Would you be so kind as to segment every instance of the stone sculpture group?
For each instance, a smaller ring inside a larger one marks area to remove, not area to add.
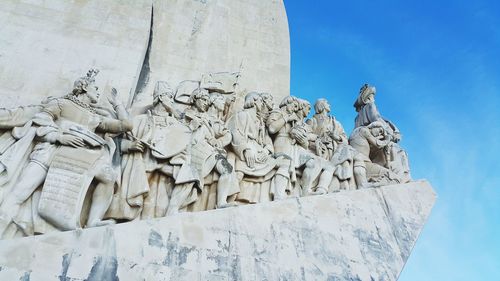
[[[173,89],[165,82],[157,82],[152,104],[133,117],[119,100],[117,91],[113,89],[110,94],[101,94],[94,80],[99,70],[91,69],[85,76],[78,79],[70,93],[61,97],[49,97],[39,105],[0,110],[0,235],[3,239],[166,216],[186,211],[190,212],[280,200],[292,197],[317,195],[411,181],[407,155],[399,145],[401,135],[396,126],[381,116],[375,105],[375,87],[364,84],[354,105],[357,113],[354,130],[348,138],[342,126],[330,113],[331,107],[326,99],[318,99],[314,105],[315,114],[307,120],[312,107],[308,101],[288,95],[276,107],[272,94],[252,92],[245,94],[242,110],[235,107],[235,73],[206,75],[189,90],[181,87]]]

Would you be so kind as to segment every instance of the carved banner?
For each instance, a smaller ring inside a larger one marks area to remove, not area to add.
[[[102,154],[102,150],[93,150],[61,146],[57,151],[50,166],[42,191],[38,207],[39,214],[45,219],[59,228],[65,230],[70,230],[83,227],[81,220],[83,205],[91,182],[92,182],[95,172],[93,168],[96,162]]]

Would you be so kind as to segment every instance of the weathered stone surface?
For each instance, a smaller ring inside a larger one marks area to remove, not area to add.
[[[129,93],[135,90],[148,44],[151,16],[151,0],[128,0],[124,1],[104,0],[53,0],[49,1],[35,0],[4,0],[0,6],[0,91],[2,107],[13,107],[19,105],[38,104],[44,96],[63,96],[71,89],[74,79],[84,73],[91,67],[97,67],[106,73],[98,78],[99,85],[104,85],[108,92],[111,85],[115,86],[123,100],[128,101]]]
[[[430,212],[435,200],[435,195],[430,185],[424,180],[405,184],[337,193],[198,213],[186,213],[160,219],[133,222],[112,226],[38,236],[0,242],[0,280],[370,280],[396,280]]]
[[[0,6],[0,89],[2,108],[37,103],[45,96],[60,96],[70,89],[74,79],[91,67],[97,67],[103,71],[98,83],[116,87],[123,101],[131,102],[137,87],[137,101],[149,102],[156,80],[167,81],[175,86],[183,80],[200,80],[203,74],[223,71],[242,72],[239,81],[241,91],[250,90],[266,91],[276,96],[278,100],[289,93],[290,69],[290,54],[288,24],[283,0],[249,1],[237,0],[190,0],[186,1],[168,0],[157,1],[151,0],[53,0],[49,1],[35,0],[4,0]],[[151,50],[146,57],[148,44]]]
[[[241,72],[238,91],[244,96],[245,92],[253,90],[272,93],[278,102],[289,93],[290,73],[290,48],[288,22],[283,1],[279,0],[242,1],[228,0],[190,0],[186,1],[168,0],[153,0],[152,36],[149,55],[146,62],[140,87],[135,101],[140,104],[148,104],[156,81],[163,80],[174,86],[185,80],[200,80],[203,74],[225,71],[234,72]]]

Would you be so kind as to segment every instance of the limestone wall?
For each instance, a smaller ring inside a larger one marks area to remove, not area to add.
[[[407,184],[388,186],[377,189],[366,189],[316,196],[196,213],[186,213],[154,220],[131,222],[108,227],[103,227],[10,240],[0,242],[0,280],[122,280],[312,280],[396,280],[430,212],[435,200],[435,195],[428,182],[420,181]]]
[[[109,91],[111,85],[117,88],[122,98],[127,101],[130,92],[134,91],[147,47],[149,35],[151,12],[151,0],[127,0],[123,1],[107,0],[53,0],[49,1],[37,0],[2,0],[0,6],[0,107],[11,107],[22,104],[37,104],[45,96],[61,96],[72,90],[73,82],[91,67],[98,67],[101,71],[97,81],[99,85]]]
[[[290,59],[288,26],[283,0],[248,1],[242,0],[80,0],[3,0],[0,6],[0,108],[37,103],[45,96],[60,96],[70,91],[74,80],[85,74],[90,67],[98,67],[101,71],[96,82],[107,91],[113,86],[117,88],[123,101],[130,102],[141,77],[136,101],[148,103],[156,80],[168,81],[174,88],[181,80],[200,80],[202,74],[210,72],[241,71],[240,91],[251,90],[267,91],[277,96],[277,100],[289,93]],[[149,43],[151,53],[145,60]]]
[[[203,73],[226,71],[231,72],[241,72],[239,91],[264,91],[273,94],[278,102],[289,93],[290,69],[290,47],[288,25],[284,4],[282,0],[237,1],[233,0],[155,0],[153,4],[154,10],[152,32],[152,41],[149,59],[148,84],[138,96],[139,101],[150,96],[156,80],[167,80],[174,87],[183,80],[199,80]]]

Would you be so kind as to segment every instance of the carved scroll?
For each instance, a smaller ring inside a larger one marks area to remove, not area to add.
[[[82,216],[82,211],[86,195],[94,176],[94,167],[96,162],[102,154],[102,150],[93,150],[60,146],[57,151],[50,166],[42,191],[38,208],[38,212],[42,217],[62,230],[70,230],[83,227]]]

